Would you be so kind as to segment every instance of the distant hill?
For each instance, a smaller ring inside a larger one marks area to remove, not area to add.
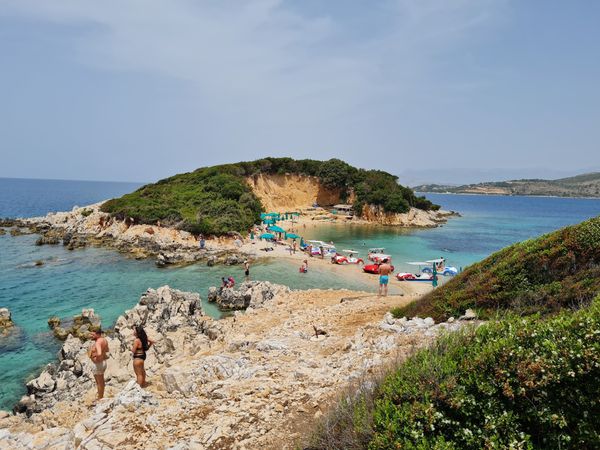
[[[269,188],[278,182],[275,178],[285,175],[297,175],[293,185],[288,186],[289,190],[309,190],[314,193],[306,207],[323,199],[323,206],[340,201],[351,203],[357,215],[361,216],[365,206],[377,206],[387,213],[406,213],[412,207],[423,210],[438,210],[439,206],[422,197],[417,197],[412,190],[399,184],[397,177],[382,171],[356,168],[338,159],[331,159],[327,161],[305,160],[295,160],[291,158],[266,158],[254,161],[200,168],[192,172],[176,175],[142,187],[131,193],[104,203],[101,209],[119,219],[132,218],[138,223],[153,224],[159,221],[165,225],[192,232],[213,235],[222,235],[232,231],[243,232],[260,221],[260,214],[270,207],[290,208],[296,206],[298,201],[308,201],[309,195],[292,196],[285,202],[274,203],[271,197],[282,196],[281,189],[275,192]]]
[[[535,179],[525,179],[496,182],[488,182],[456,186],[449,185],[427,184],[416,186],[413,189],[418,192],[447,193],[477,194],[490,195],[529,195],[548,196],[571,197],[600,197],[600,172],[597,172],[553,180]]]

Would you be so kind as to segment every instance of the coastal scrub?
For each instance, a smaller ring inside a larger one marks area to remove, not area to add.
[[[537,316],[508,318],[440,337],[430,348],[418,352],[396,368],[381,382],[367,393],[362,392],[351,400],[342,400],[326,421],[337,425],[326,430],[322,426],[312,440],[312,447],[323,449],[341,448],[335,443],[344,441],[347,448],[391,449],[498,449],[503,448],[526,449],[593,449],[600,445],[600,304],[600,295],[589,307],[575,312],[564,311],[551,318],[544,319]],[[347,440],[355,435],[357,446]]]

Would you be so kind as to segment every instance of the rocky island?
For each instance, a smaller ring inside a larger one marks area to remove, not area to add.
[[[261,222],[260,214],[269,210],[300,212],[296,227],[312,224],[342,223],[347,225],[370,224],[404,227],[435,227],[447,221],[456,212],[444,211],[424,198],[416,196],[412,190],[398,184],[397,177],[382,171],[358,169],[336,159],[325,161],[302,160],[296,161],[289,158],[266,158],[262,160],[199,169],[150,184],[120,198],[35,218],[0,220],[0,227],[11,227],[11,232],[40,234],[35,245],[62,245],[71,250],[87,246],[109,247],[136,258],[154,258],[159,266],[205,262],[209,264],[236,264],[258,256],[235,244],[248,238],[251,228]],[[351,214],[338,214],[331,208],[342,200],[352,208]],[[200,249],[198,237],[203,234],[207,245]]]

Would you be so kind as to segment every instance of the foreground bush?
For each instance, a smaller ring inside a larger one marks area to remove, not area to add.
[[[513,245],[493,254],[484,260],[471,266],[444,286],[398,312],[402,316],[431,316],[438,321],[462,314],[468,308],[475,308],[485,317],[491,317],[499,310],[511,310],[523,314],[555,312],[563,308],[576,308],[587,305],[600,290],[600,216],[574,226],[567,227],[540,237]]]
[[[566,311],[546,320],[536,317],[507,319],[440,338],[431,348],[420,351],[401,365],[370,393],[343,400],[312,441],[311,448],[341,448],[334,443],[343,440],[346,448],[397,449],[600,449],[600,296],[586,309],[575,312]]]

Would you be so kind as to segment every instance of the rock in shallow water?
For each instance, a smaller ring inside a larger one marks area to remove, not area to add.
[[[220,288],[210,287],[208,295],[209,301],[215,301],[222,310],[240,310],[248,308],[258,309],[279,295],[284,295],[289,293],[290,289],[286,286],[275,284],[265,281],[246,281],[241,284],[238,289],[232,288]]]

